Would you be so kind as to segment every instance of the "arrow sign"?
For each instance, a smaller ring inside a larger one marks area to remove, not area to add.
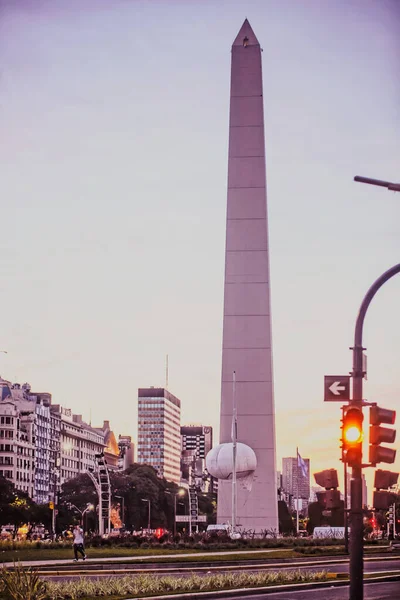
[[[325,376],[324,381],[324,401],[350,401],[350,376],[346,375],[341,376]]]
[[[341,391],[345,391],[346,388],[343,384],[342,386],[340,381],[336,381],[335,380],[329,388],[329,389],[332,393],[333,394],[337,396],[340,395]]]

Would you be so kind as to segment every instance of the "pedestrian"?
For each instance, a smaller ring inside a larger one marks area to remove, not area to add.
[[[82,528],[78,525],[76,525],[73,530],[73,545],[74,553],[75,559],[74,557],[74,562],[78,562],[78,551],[82,556],[84,562],[86,558],[84,547],[84,536]]]

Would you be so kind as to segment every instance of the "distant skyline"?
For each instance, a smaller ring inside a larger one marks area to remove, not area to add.
[[[272,319],[278,470],[283,456],[294,456],[297,445],[302,456],[310,457],[312,471],[331,466],[339,469],[340,405],[323,403],[323,375],[348,373],[351,369],[351,347],[357,310],[369,286],[386,269],[399,262],[400,194],[352,182],[355,174],[400,181],[400,6],[397,0],[340,0],[334,2],[282,0],[214,1],[150,0],[0,0],[0,96],[1,224],[0,251],[1,335],[0,374],[8,380],[30,383],[34,391],[50,391],[53,400],[98,425],[108,418],[115,432],[136,436],[138,387],[165,386],[165,355],[169,356],[169,390],[182,401],[182,421],[212,424],[217,442],[220,393],[230,60],[230,47],[246,16],[263,48],[264,98],[271,271]],[[369,368],[365,397],[400,412],[399,346],[400,330],[398,315],[400,283],[399,276],[384,286],[372,303],[364,326]],[[400,470],[400,452],[393,469]]]

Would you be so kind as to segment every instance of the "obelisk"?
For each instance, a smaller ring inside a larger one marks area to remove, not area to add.
[[[251,447],[257,456],[257,465],[251,490],[244,489],[238,478],[237,509],[237,528],[249,530],[278,530],[276,465],[271,332],[269,258],[268,245],[264,125],[261,50],[259,42],[246,18],[232,46],[228,179],[224,304],[220,443],[230,442],[233,410],[232,377],[236,374],[235,392],[237,408],[237,440]],[[232,480],[219,480],[218,495],[218,523],[230,522],[232,518]]]

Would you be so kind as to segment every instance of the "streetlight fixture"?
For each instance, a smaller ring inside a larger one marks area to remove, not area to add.
[[[126,526],[125,525],[125,521],[124,517],[125,513],[125,508],[124,497],[122,496],[117,495],[114,497],[122,500],[121,507],[121,519],[122,527]]]
[[[400,192],[400,183],[394,183],[382,180],[374,179],[361,176],[355,176],[354,181],[373,185],[377,186],[384,187],[391,191],[395,191]]]
[[[141,498],[141,501],[149,503],[148,504],[148,530],[150,530],[151,526],[151,506],[150,499],[147,499]]]
[[[84,515],[88,512],[94,510],[95,506],[91,503],[87,503],[87,505],[85,509],[83,511],[78,508],[77,506],[72,503],[68,503],[68,505],[70,508],[72,507],[76,509],[76,511],[80,513],[81,517],[81,525],[83,525],[83,523]]]
[[[166,490],[165,489],[165,493],[169,494],[174,495],[174,516],[173,529],[174,537],[176,534],[176,525],[177,505],[177,497],[181,497],[185,494],[185,490],[184,488],[180,488],[176,493]]]

